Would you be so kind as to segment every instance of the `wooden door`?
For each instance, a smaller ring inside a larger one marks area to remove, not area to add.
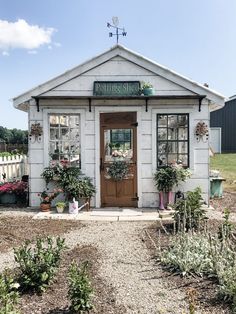
[[[119,113],[104,113],[100,114],[100,136],[101,140],[100,145],[100,162],[101,184],[101,203],[102,207],[137,207],[138,196],[137,193],[137,131],[136,112],[121,112]],[[128,166],[128,174],[124,179],[117,181],[110,177],[108,171],[111,164],[118,160],[125,160]],[[122,156],[118,157],[113,156],[118,154]]]

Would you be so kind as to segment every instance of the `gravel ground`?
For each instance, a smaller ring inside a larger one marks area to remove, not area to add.
[[[84,223],[84,227],[78,230],[65,234],[66,243],[71,249],[78,245],[91,245],[97,248],[101,257],[99,261],[99,276],[105,280],[107,284],[114,288],[117,294],[116,299],[117,305],[123,305],[128,313],[156,314],[161,313],[181,313],[186,309],[185,294],[176,288],[168,285],[161,277],[161,271],[155,263],[141,237],[142,230],[150,225],[150,223],[138,222],[91,222]],[[0,271],[6,266],[10,267],[14,267],[12,251],[8,254],[0,254]]]
[[[231,213],[230,215],[230,219],[232,222],[236,222],[236,193],[224,192],[224,197],[221,199],[214,199],[210,202],[214,209],[210,210],[208,210],[207,214],[210,219],[224,220],[223,219],[223,212],[225,208],[226,208],[230,209]]]

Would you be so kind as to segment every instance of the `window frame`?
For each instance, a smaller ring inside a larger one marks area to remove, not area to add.
[[[68,164],[71,165],[71,156],[73,156],[73,154],[71,154],[71,144],[73,143],[70,137],[72,129],[77,129],[79,133],[79,159],[78,168],[81,169],[81,129],[80,125],[81,121],[81,117],[79,113],[60,113],[57,112],[53,113],[48,113],[48,131],[49,129],[48,138],[48,152],[49,160],[53,160],[50,155],[51,155],[50,148],[51,147],[51,143],[58,143],[58,146],[62,148],[67,141],[69,145],[69,151],[68,155],[69,157]],[[50,122],[50,117],[52,116],[59,117],[64,116],[68,117],[68,126],[64,127],[59,123],[57,127],[53,127]],[[53,129],[58,130],[59,138],[57,139],[52,139],[51,136],[51,129]],[[78,127],[75,127],[77,128],[71,126],[71,117],[77,117],[78,119]],[[62,140],[61,135],[64,129],[67,129],[69,132],[69,138],[67,139],[63,139]],[[61,156],[65,155],[65,153],[58,152],[59,159],[55,159],[56,163],[61,161]]]
[[[80,116],[80,124],[79,129],[80,133],[81,161],[81,172],[84,173],[85,171],[85,118],[85,108],[78,108],[63,109],[57,108],[58,109],[53,108],[43,108],[43,131],[44,129],[43,141],[42,145],[44,159],[43,163],[45,167],[49,166],[50,162],[49,149],[49,135],[50,133],[49,120],[48,118],[50,114],[53,115],[60,114],[67,115],[65,114],[71,115],[76,114]],[[59,103],[58,107],[61,104]]]
[[[182,166],[185,168],[189,168],[190,166],[190,130],[189,125],[190,127],[190,123],[189,119],[190,117],[189,113],[185,112],[180,112],[174,113],[164,112],[158,113],[160,112],[156,113],[156,169],[163,168],[171,165],[169,164],[167,164],[162,166],[158,165],[158,159],[159,153],[158,148],[160,143],[173,143],[186,142],[187,144],[187,153],[183,155],[187,155],[188,157],[188,161],[187,165]],[[168,137],[168,116],[183,116],[183,115],[187,116],[187,140],[179,140],[178,138],[175,140],[169,140]],[[167,130],[167,139],[165,140],[159,140],[158,137],[158,129],[160,128],[166,128]],[[158,124],[159,116],[167,116],[167,126],[165,127],[159,127]],[[179,155],[179,145],[177,145],[177,160]],[[170,153],[166,153],[167,157],[167,162],[168,160],[168,154]]]

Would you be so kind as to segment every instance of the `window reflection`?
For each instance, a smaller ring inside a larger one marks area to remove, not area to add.
[[[50,140],[49,141],[49,154],[52,160],[57,161],[65,161],[69,162],[72,166],[80,166],[80,138],[79,119],[79,115],[70,115],[58,114],[56,115],[49,115]]]
[[[131,159],[133,156],[133,130],[131,129],[106,129],[108,130],[104,130],[104,143],[105,157],[105,161],[112,161],[115,159]]]

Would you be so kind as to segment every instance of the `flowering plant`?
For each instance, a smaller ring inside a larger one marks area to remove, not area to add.
[[[0,194],[5,193],[14,193],[18,195],[22,195],[26,192],[27,192],[28,185],[27,182],[19,181],[15,181],[13,182],[7,182],[0,185]]]
[[[112,153],[112,157],[125,157],[123,158],[127,157],[128,153],[127,151],[119,150],[114,150]]]
[[[41,204],[50,204],[52,201],[54,199],[62,192],[64,191],[60,189],[54,189],[53,192],[49,192],[45,190],[41,193],[38,193],[38,197],[39,196],[41,200]]]
[[[41,175],[43,177],[47,184],[51,181],[56,177],[60,177],[64,170],[68,168],[68,161],[61,160],[60,162],[56,161],[52,161],[49,167],[45,167]]]

